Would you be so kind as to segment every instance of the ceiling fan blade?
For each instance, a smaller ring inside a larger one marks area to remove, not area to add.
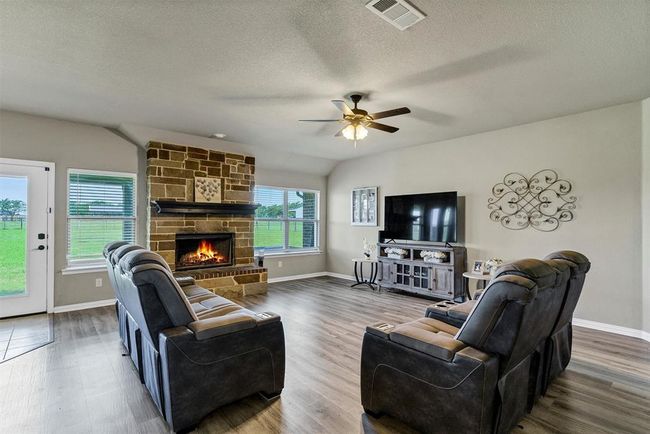
[[[346,115],[354,115],[351,108],[349,107],[345,101],[341,100],[332,100],[332,103],[340,110]]]
[[[395,116],[406,114],[410,113],[411,112],[409,108],[405,107],[400,107],[402,108],[398,108],[381,112],[370,114],[370,116],[374,119],[378,119]]]
[[[366,127],[371,128],[377,129],[385,132],[392,133],[393,133],[399,130],[399,128],[375,122],[369,122],[365,124]]]
[[[319,120],[309,119],[311,120],[306,120],[302,119],[304,120],[298,120],[301,122],[340,122],[343,120],[341,119],[335,119]]]

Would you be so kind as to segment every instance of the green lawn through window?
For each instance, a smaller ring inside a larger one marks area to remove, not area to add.
[[[20,222],[1,221],[0,224],[0,296],[15,295],[24,292],[25,284],[25,243],[26,231],[24,226],[21,228]]]
[[[284,222],[276,221],[256,221],[254,229],[254,244],[256,248],[275,249],[282,249],[284,245]],[[289,246],[293,248],[314,247],[312,246],[303,246],[303,222],[289,222]]]

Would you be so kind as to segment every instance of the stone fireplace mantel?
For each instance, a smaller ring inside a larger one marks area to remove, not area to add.
[[[255,157],[168,143],[150,142],[147,148],[147,176],[148,198],[152,206],[148,215],[148,240],[150,249],[157,252],[167,261],[171,268],[175,271],[177,234],[208,233],[232,233],[234,238],[234,263],[230,266],[181,271],[174,273],[193,276],[198,284],[220,295],[233,297],[266,292],[268,278],[266,269],[254,266],[253,239],[254,211],[256,207],[253,202]],[[194,201],[194,177],[213,177],[221,180],[221,203],[198,203]]]
[[[212,204],[214,203],[188,202],[182,202],[170,200],[160,200],[156,201],[152,201],[151,204],[158,214],[200,214],[223,215],[254,215],[256,209],[259,205],[251,204],[225,203]]]

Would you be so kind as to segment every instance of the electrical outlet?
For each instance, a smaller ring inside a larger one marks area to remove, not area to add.
[[[282,268],[283,267],[283,263],[282,261],[278,261],[278,268]]]
[[[97,278],[95,281],[95,286],[98,287],[102,287],[103,285],[103,279],[101,278]]]

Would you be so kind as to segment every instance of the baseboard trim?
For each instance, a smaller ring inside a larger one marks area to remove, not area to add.
[[[295,275],[272,278],[268,280],[269,283],[273,283],[289,281],[305,279],[319,277],[325,277],[325,276],[344,279],[353,281],[356,279],[352,276],[342,274],[330,272],[315,272],[317,273],[312,273]]]
[[[116,299],[108,299],[82,303],[67,305],[55,306],[52,313],[61,313],[88,309],[107,306],[115,304]]]
[[[267,279],[270,284],[271,283],[283,282],[288,281],[305,279],[326,276],[328,272],[317,272],[315,273],[301,274],[297,275],[285,276]]]
[[[642,339],[650,342],[650,333],[641,330],[620,326],[604,323],[576,318],[573,318],[572,323],[576,326],[612,333]]]
[[[356,280],[354,276],[338,273],[330,272],[326,272],[326,275],[330,277],[338,278],[347,280],[354,281]]]

